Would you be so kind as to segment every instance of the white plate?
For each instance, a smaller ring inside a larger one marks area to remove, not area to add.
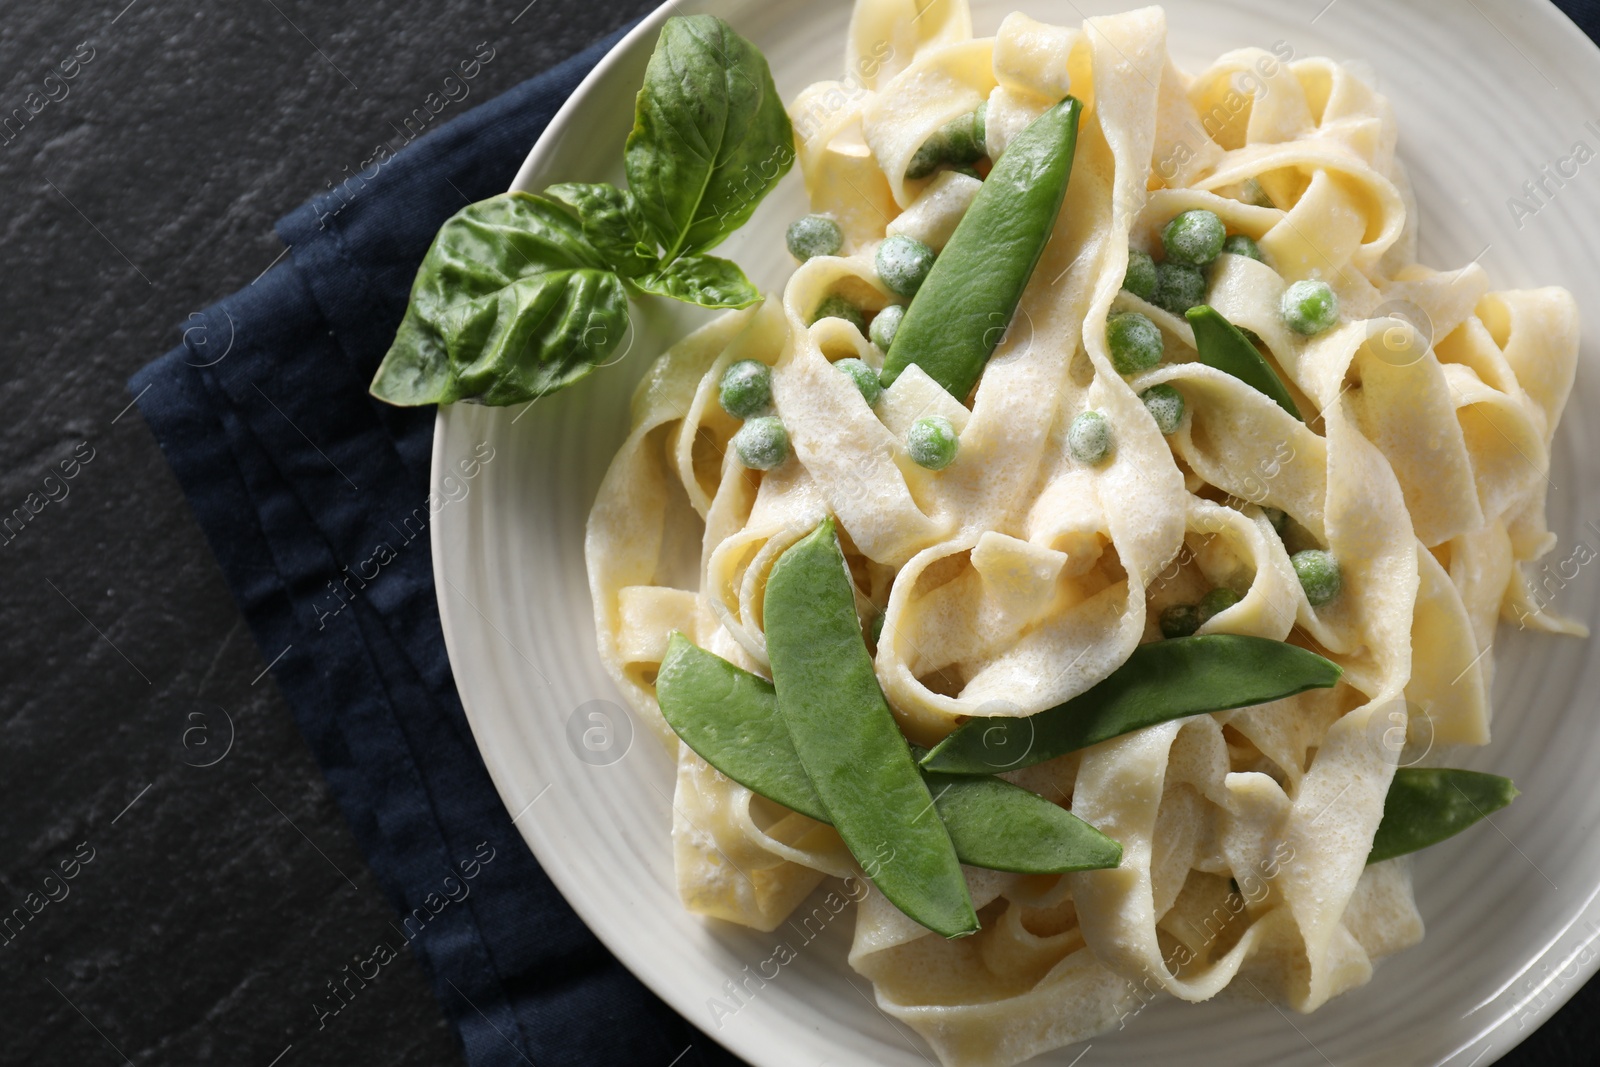
[[[803,948],[794,930],[764,935],[686,914],[675,895],[669,847],[671,767],[644,727],[632,731],[615,702],[619,699],[597,659],[583,553],[584,524],[604,471],[627,430],[629,393],[652,357],[710,313],[658,301],[636,305],[629,358],[523,413],[458,404],[438,413],[433,488],[452,499],[434,522],[433,550],[444,633],[462,699],[492,778],[532,851],[581,916],[628,967],[685,1016],[757,1067],[818,1067],[819,1063],[922,1067],[932,1059],[919,1040],[875,1009],[869,984],[845,965],[849,922]],[[1596,970],[1600,924],[1600,788],[1599,665],[1582,642],[1501,630],[1495,742],[1462,762],[1514,777],[1526,795],[1487,825],[1417,858],[1417,899],[1430,930],[1421,945],[1382,964],[1371,983],[1304,1018],[1252,1003],[1154,1004],[1123,1031],[1095,1039],[1092,1063],[1275,1065],[1489,1064],[1565,1001]],[[1192,71],[1230,48],[1287,41],[1297,55],[1363,60],[1399,114],[1400,144],[1420,201],[1423,261],[1448,268],[1480,256],[1496,287],[1568,286],[1586,311],[1600,307],[1600,158],[1588,162],[1518,228],[1506,201],[1579,142],[1600,150],[1600,51],[1551,5],[1510,0],[1335,0],[1317,14],[1323,0],[1211,0],[1168,4],[1174,57]],[[669,14],[708,11],[723,16],[766,53],[785,101],[811,81],[841,76],[849,3],[842,1],[681,0],[662,7],[611,52],[563,108],[524,164],[516,188],[538,189],[556,180],[623,180],[620,162],[635,95],[659,27]],[[1600,462],[1588,413],[1600,400],[1595,317],[1590,312],[1578,385],[1556,445],[1549,514],[1562,543],[1550,558],[1556,607],[1600,626],[1595,567],[1556,573],[1578,540],[1600,553]],[[724,250],[764,288],[779,286],[791,268],[780,234],[806,208],[802,183],[793,172]],[[789,939],[799,957],[718,1029],[706,1002]],[[974,0],[976,32],[991,33],[1010,9],[1066,25],[1131,4]],[[610,709],[613,747],[598,755],[567,739],[599,724],[588,713]],[[444,482],[481,442],[495,451],[474,478]],[[1041,1058],[1039,1064],[1073,1064],[1082,1046]]]

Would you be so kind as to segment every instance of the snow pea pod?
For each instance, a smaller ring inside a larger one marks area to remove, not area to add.
[[[1122,849],[1119,843],[1046,798],[994,776],[962,776],[923,771],[924,781],[935,797],[936,810],[946,825],[961,862],[973,866],[1018,873],[1054,873],[1113,868],[1121,863]]]
[[[1385,799],[1384,811],[1367,862],[1374,863],[1419,850],[1447,839],[1509,804],[1520,793],[1509,779],[1480,772],[1440,768],[1398,768]]]
[[[988,774],[1032,765],[1145,727],[1193,715],[1265,703],[1311,689],[1333,687],[1343,673],[1337,665],[1309,651],[1281,642],[1244,635],[1197,635],[1139,645],[1124,664],[1089,690],[1059,705],[1028,717],[973,718],[958,728],[922,760],[923,769],[956,774]]]
[[[763,602],[767,644],[780,716],[786,724],[800,763],[847,848],[863,864],[876,887],[909,918],[946,937],[960,937],[980,927],[954,847],[942,820],[932,814],[934,802],[878,684],[856,612],[854,592],[831,517],[779,556],[770,574]]]
[[[1304,419],[1283,383],[1253,344],[1241,332],[1212,307],[1203,304],[1188,309],[1185,315],[1193,330],[1200,362],[1237,378],[1270,398],[1300,422]]]
[[[963,403],[1007,329],[1057,220],[1070,177],[1082,104],[1070,97],[1035,120],[1011,143],[983,185],[907,309],[886,358],[881,377],[886,387],[914,363]]]
[[[724,775],[785,807],[819,821],[830,822],[826,809],[802,766],[780,712],[772,684],[693,644],[680,633],[672,634],[656,680],[658,703],[668,724],[689,747]]]
[[[763,796],[823,823],[832,821],[801,765],[770,683],[693,644],[681,634],[673,635],[657,676],[657,694],[663,715],[682,741],[722,773]],[[1118,866],[1121,846],[1069,812],[1037,794],[990,776],[957,776],[922,773],[962,864],[1020,873],[1056,873]]]

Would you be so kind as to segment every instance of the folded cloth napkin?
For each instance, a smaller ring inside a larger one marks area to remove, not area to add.
[[[609,954],[563,900],[521,841],[484,768],[459,702],[443,643],[425,526],[434,411],[391,409],[368,398],[367,387],[400,322],[415,271],[440,224],[464,204],[503,191],[556,110],[621,33],[427,135],[281,220],[276,228],[292,255],[188,325],[182,344],[135,375],[129,386],[175,473],[296,719],[378,880],[398,912],[391,950],[408,944],[424,967],[473,1067],[645,1064],[708,1067],[740,1064],[651,994]]]

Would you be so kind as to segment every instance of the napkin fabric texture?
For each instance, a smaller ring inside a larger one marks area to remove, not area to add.
[[[435,411],[394,409],[370,399],[366,389],[402,318],[414,274],[440,224],[466,204],[503,191],[556,110],[621,33],[464,115],[282,219],[276,230],[291,252],[265,275],[187,324],[182,344],[135,375],[128,385],[184,490],[241,609],[377,880],[397,910],[391,949],[408,945],[422,965],[473,1067],[555,1067],[625,1064],[726,1067],[740,1063],[693,1028],[629,974],[577,917],[528,852],[484,768],[459,702],[442,638],[429,548],[429,468]]]

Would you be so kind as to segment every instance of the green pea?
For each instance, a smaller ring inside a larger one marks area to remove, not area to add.
[[[973,200],[910,306],[885,360],[881,379],[889,386],[907,366],[916,364],[958,400],[964,402],[1005,333],[1056,223],[1070,177],[1082,104],[1070,97],[1032,122],[1009,146]]]
[[[1104,461],[1110,454],[1112,445],[1110,425],[1100,412],[1091,410],[1079,413],[1068,428],[1068,446],[1074,458],[1085,464],[1096,465]]]
[[[1339,314],[1337,296],[1325,282],[1310,280],[1302,280],[1292,284],[1285,290],[1281,302],[1281,312],[1286,325],[1295,332],[1305,336],[1313,336],[1323,332],[1337,324]]]
[[[892,344],[905,313],[905,308],[901,305],[889,305],[877,313],[872,321],[869,336],[872,343],[878,347],[880,351],[887,352]]]
[[[1182,421],[1186,408],[1184,399],[1180,391],[1172,385],[1163,383],[1150,387],[1139,395],[1154,420],[1159,431],[1164,435],[1169,435],[1177,431]]]
[[[956,165],[970,165],[985,155],[986,111],[980,128],[979,109],[948,121],[941,129],[948,147],[944,162]],[[986,106],[980,104],[980,111]]]
[[[732,444],[741,462],[748,468],[765,471],[776,468],[787,459],[790,449],[789,435],[781,420],[775,416],[761,416],[747,420],[732,438]]]
[[[1520,793],[1508,778],[1460,769],[1407,767],[1396,770],[1385,799],[1384,810],[1366,863],[1370,864],[1413,852],[1447,839],[1509,804]]]
[[[1244,234],[1235,234],[1227,237],[1222,248],[1223,252],[1241,256],[1264,263],[1264,258],[1256,241]]]
[[[663,717],[686,744],[721,773],[759,794],[818,821],[831,822],[827,811],[802,767],[771,684],[690,643],[680,632],[672,636],[655,683]],[[1054,873],[1115,867],[1121,862],[1121,846],[1086,823],[1037,794],[989,775],[959,776],[921,772],[961,863],[1017,873]],[[881,630],[883,615],[878,614],[873,625]]]
[[[867,330],[865,315],[861,309],[841,296],[831,294],[818,305],[812,317],[812,323],[828,318],[840,318],[850,323],[863,333]]]
[[[1149,318],[1137,312],[1121,312],[1108,317],[1106,331],[1106,341],[1114,369],[1121,375],[1129,375],[1150,369],[1160,363],[1164,352],[1164,340],[1160,330]]]
[[[1123,289],[1148,302],[1152,300],[1157,290],[1157,267],[1152,257],[1148,253],[1130,248],[1128,264],[1122,286]]]
[[[1189,309],[1185,317],[1193,330],[1200,362],[1231,375],[1270,398],[1296,419],[1304,421],[1286,387],[1261,354],[1243,333],[1214,309],[1205,304]]]
[[[836,255],[843,246],[844,235],[838,223],[828,215],[810,214],[794,221],[787,230],[786,241],[788,249],[795,258],[803,262],[815,257]]]
[[[884,285],[899,296],[913,297],[923,284],[936,259],[936,253],[926,244],[904,235],[892,235],[879,244],[875,257],[876,270]]]
[[[1157,286],[1151,302],[1173,314],[1181,316],[1190,308],[1203,303],[1206,298],[1206,282],[1203,274],[1198,268],[1170,262],[1157,263]]]
[[[1263,507],[1263,513],[1273,528],[1281,537],[1285,532],[1288,517],[1285,511],[1271,507]]]
[[[917,419],[907,431],[906,448],[912,460],[924,468],[937,471],[948,467],[955,458],[959,448],[959,438],[951,421],[943,416],[928,416]]]
[[[747,359],[735,362],[726,369],[719,383],[719,401],[724,410],[735,417],[745,419],[759,414],[769,408],[772,402],[771,373],[767,365],[755,360]]]
[[[1291,560],[1308,601],[1314,607],[1320,607],[1330,602],[1338,596],[1342,588],[1342,577],[1340,565],[1332,553],[1318,549],[1310,549],[1293,554]]]
[[[1219,587],[1211,590],[1203,597],[1198,607],[1198,613],[1202,624],[1241,601],[1241,596],[1233,590],[1225,587]]]
[[[1215,213],[1202,209],[1194,209],[1179,213],[1164,228],[1161,235],[1167,262],[1197,267],[1207,265],[1222,252],[1226,236],[1224,224]]]
[[[915,180],[931,176],[946,159],[949,152],[949,145],[942,133],[937,131],[922,144],[913,155],[907,166],[906,178]]]
[[[1196,605],[1180,604],[1170,606],[1163,610],[1159,618],[1159,627],[1164,638],[1170,639],[1188,637],[1195,634],[1202,622]]]
[[[919,148],[907,166],[906,176],[909,180],[930,177],[940,165],[949,164],[958,166],[974,163],[985,155],[986,123],[986,101],[977,110],[958,116],[942,125]]]
[[[1027,718],[986,717],[969,720],[933,749],[921,763],[925,768],[955,774],[979,774],[1023,768],[1149,726],[1193,715],[1270,702],[1314,688],[1330,688],[1343,674],[1337,665],[1313,653],[1283,642],[1243,635],[1197,635],[1139,645],[1125,663],[1104,680],[1073,699]]]
[[[766,640],[779,712],[788,729],[798,761],[849,851],[865,866],[874,885],[907,916],[947,938],[976,932],[979,925],[955,849],[942,819],[926,817],[936,806],[881,690],[861,632],[847,566],[830,517],[780,556],[769,575],[764,597]],[[880,863],[881,849],[892,849],[892,859]]]
[[[851,379],[869,406],[876,403],[883,393],[883,388],[875,371],[859,358],[846,358],[836,362],[832,365]]]

